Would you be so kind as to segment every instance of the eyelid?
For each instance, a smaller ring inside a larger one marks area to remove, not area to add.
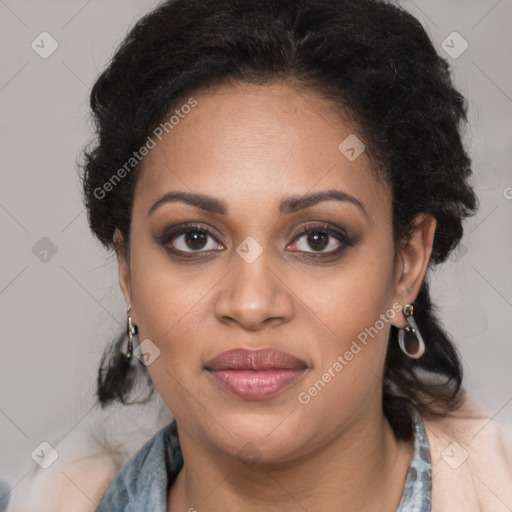
[[[343,252],[345,248],[354,246],[355,240],[350,236],[349,236],[345,229],[340,227],[333,227],[331,224],[320,221],[316,221],[316,223],[301,227],[292,241],[294,243],[301,238],[306,235],[317,232],[324,232],[330,237],[336,239],[340,245],[337,249],[326,251],[296,251],[302,254],[317,256],[321,256],[323,255],[326,257],[339,255]]]
[[[289,245],[294,243],[305,235],[319,231],[327,233],[327,235],[334,238],[339,242],[340,246],[336,249],[328,251],[291,251],[301,254],[319,256],[325,255],[325,257],[339,255],[345,248],[354,246],[355,241],[353,237],[349,236],[345,229],[341,227],[336,227],[329,223],[322,221],[310,221],[309,225],[302,226],[298,231]],[[225,238],[217,233],[210,225],[194,222],[189,222],[167,230],[159,237],[159,243],[164,246],[167,246],[171,240],[188,232],[195,231],[203,232],[222,245],[226,245]],[[184,255],[207,254],[214,252],[221,252],[217,249],[183,251],[179,249],[170,248],[168,249],[176,255]]]
[[[158,241],[163,245],[167,245],[171,240],[188,232],[198,231],[206,233],[210,237],[214,239],[218,243],[226,245],[226,241],[224,237],[219,234],[212,227],[200,223],[192,222],[190,223],[186,223],[164,230],[163,234],[158,237]],[[190,251],[192,253],[207,252],[209,251]],[[178,250],[176,251],[183,252]]]
[[[349,241],[350,237],[344,228],[340,227],[335,227],[334,225],[320,221],[313,221],[309,224],[301,227],[295,236],[294,240],[301,237],[305,234],[308,234],[316,231],[324,231],[332,236],[336,236],[343,239],[343,241]]]

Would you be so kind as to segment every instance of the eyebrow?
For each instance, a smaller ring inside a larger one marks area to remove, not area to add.
[[[287,214],[302,210],[324,201],[333,200],[343,202],[348,202],[356,206],[368,217],[368,214],[362,203],[356,198],[345,192],[334,189],[330,189],[313,193],[309,193],[299,196],[286,196],[281,202],[279,206],[279,212],[282,214]],[[167,193],[154,203],[149,210],[148,217],[158,208],[164,204],[178,202],[182,202],[209,212],[222,215],[228,215],[228,208],[225,202],[212,196],[201,194],[177,191],[173,191]]]

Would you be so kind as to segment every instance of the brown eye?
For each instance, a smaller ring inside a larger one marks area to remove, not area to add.
[[[184,244],[189,247],[195,250],[203,249],[208,237],[208,235],[203,232],[195,231],[190,231],[185,233]]]
[[[345,231],[338,231],[328,226],[320,226],[310,226],[303,228],[295,239],[296,241],[292,246],[300,252],[315,254],[313,253],[337,254],[343,250],[346,246],[351,246],[352,243]]]
[[[329,241],[330,235],[325,233],[319,232],[315,232],[317,233],[312,233],[308,234],[306,239],[309,246],[316,250],[321,251],[329,245]]]
[[[222,245],[215,243],[217,239],[213,232],[206,228],[201,226],[191,225],[185,225],[165,233],[161,238],[160,243],[172,252],[177,254],[182,253],[186,254],[208,252],[214,250],[219,250],[224,249]]]

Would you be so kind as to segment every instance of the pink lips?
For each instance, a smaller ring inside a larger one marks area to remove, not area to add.
[[[305,362],[287,353],[271,349],[250,350],[242,349],[235,349],[220,354],[206,363],[205,367],[223,388],[243,398],[257,400],[274,395],[293,384],[305,372],[308,367]]]

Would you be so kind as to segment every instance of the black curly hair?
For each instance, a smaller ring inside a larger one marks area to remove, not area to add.
[[[82,182],[90,229],[107,249],[125,250],[128,246],[133,192],[140,164],[132,159],[135,151],[144,145],[153,131],[196,92],[223,84],[241,82],[262,84],[290,80],[330,100],[334,111],[349,115],[357,124],[377,174],[389,184],[393,203],[393,230],[395,246],[410,235],[415,215],[425,211],[438,220],[429,267],[444,261],[462,238],[464,218],[475,213],[478,201],[469,183],[471,164],[460,137],[467,120],[467,105],[463,96],[453,87],[448,63],[438,55],[419,21],[397,5],[379,0],[167,0],[137,22],[118,49],[110,63],[94,85],[90,97],[97,138],[83,151]],[[383,385],[383,409],[398,439],[408,439],[412,434],[409,403],[414,403],[423,414],[445,415],[460,405],[464,394],[460,356],[441,324],[431,302],[426,277],[415,302],[415,319],[428,347],[424,355],[417,361],[406,357],[397,346],[397,328],[391,327]],[[116,400],[127,403],[138,372],[146,376],[150,395],[154,389],[143,364],[126,362],[120,352],[127,335],[123,331],[104,353],[97,380],[97,397],[102,406]],[[122,232],[125,243],[120,247],[112,242],[115,228]],[[133,169],[125,168],[129,160]]]

